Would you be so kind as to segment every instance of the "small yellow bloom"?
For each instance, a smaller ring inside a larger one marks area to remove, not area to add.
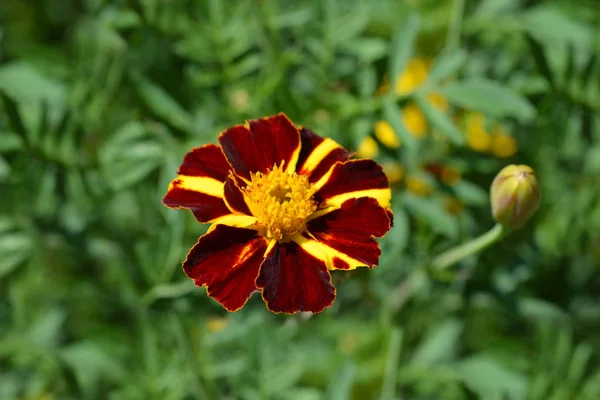
[[[379,147],[377,143],[371,136],[366,136],[361,142],[358,147],[357,151],[357,155],[361,158],[376,158],[379,153]]]
[[[389,162],[382,165],[384,172],[387,176],[390,184],[398,183],[402,180],[405,174],[404,168],[402,164],[398,162]]]
[[[442,182],[449,186],[452,186],[456,184],[460,181],[462,177],[461,172],[458,168],[450,166],[448,167],[444,167],[442,170],[441,174],[441,178]]]
[[[376,137],[384,146],[395,149],[400,147],[401,142],[399,138],[390,124],[386,121],[380,120],[375,123],[374,128],[374,132]]]
[[[471,112],[473,113],[468,113],[466,117],[466,126],[467,130],[474,129],[479,129],[484,130],[485,128],[485,117],[482,113],[478,112]]]
[[[409,103],[402,110],[402,120],[409,133],[414,137],[420,139],[424,137],[427,133],[428,127],[427,121],[425,117],[419,107],[415,104]]]
[[[472,127],[467,129],[467,143],[470,148],[476,151],[481,152],[485,152],[489,150],[491,145],[491,138],[490,134],[481,127],[477,126]]]
[[[395,93],[400,96],[404,96],[413,92],[424,83],[427,79],[429,71],[428,70],[428,63],[424,59],[414,58],[409,60],[406,67],[396,81],[395,86]]]
[[[438,109],[440,111],[444,112],[448,111],[449,105],[447,98],[441,94],[433,92],[434,93],[430,93],[427,97],[428,101],[432,104],[434,108]]]
[[[225,329],[229,324],[229,322],[227,318],[212,316],[213,317],[208,317],[206,322],[206,326],[209,332],[214,333],[220,332],[221,331]]]
[[[406,179],[405,185],[407,190],[416,195],[424,197],[432,193],[432,188],[430,184],[421,178],[416,176],[412,176],[408,175]]]
[[[239,112],[243,112],[243,111],[247,110],[250,103],[250,95],[248,91],[244,89],[237,89],[231,94],[230,99],[230,103],[233,109]]]
[[[514,136],[503,133],[503,130],[499,129],[492,134],[491,141],[491,150],[494,155],[498,157],[503,158],[509,157],[515,154],[518,149],[518,145],[516,140]]]

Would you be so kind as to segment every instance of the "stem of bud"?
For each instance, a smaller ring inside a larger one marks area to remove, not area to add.
[[[485,233],[467,242],[449,250],[441,254],[434,258],[431,265],[432,265],[433,270],[443,270],[453,265],[466,257],[479,253],[500,240],[509,233],[509,229],[501,224],[497,223],[494,227]]]

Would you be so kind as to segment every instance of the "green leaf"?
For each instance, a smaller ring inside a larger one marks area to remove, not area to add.
[[[192,131],[191,117],[189,113],[181,106],[162,88],[138,73],[132,73],[131,78],[134,85],[140,98],[149,109],[159,118],[169,123],[173,126],[184,131],[188,132]]]
[[[530,8],[519,16],[519,21],[521,28],[537,39],[549,46],[557,47],[566,45],[568,43],[580,47],[589,48],[592,43],[594,32],[590,26],[572,18],[562,10],[554,5],[550,4],[543,4],[536,7]]]
[[[332,378],[328,392],[327,398],[333,400],[345,400],[351,398],[353,385],[356,374],[356,368],[354,364],[350,362],[344,364],[343,368],[336,374]]]
[[[0,278],[6,275],[30,258],[33,250],[33,243],[29,235],[18,231],[0,232]]]
[[[0,66],[0,91],[19,103],[25,103],[29,105],[37,105],[43,102],[47,102],[55,107],[64,104],[65,100],[65,87],[63,83],[48,77],[32,65],[25,62],[14,62]]]
[[[107,140],[100,149],[99,158],[103,173],[109,185],[118,190],[138,183],[162,163],[164,155],[163,145],[157,138],[152,136],[151,131],[137,121],[132,121],[122,127]]]
[[[427,365],[433,365],[450,360],[453,355],[457,353],[460,336],[463,331],[463,325],[459,320],[452,319],[443,322],[438,325],[426,335],[414,352],[410,362],[414,364]]]
[[[411,194],[407,194],[404,199],[406,205],[408,209],[415,217],[420,219],[435,232],[450,238],[456,238],[458,235],[458,225],[455,219],[444,211],[443,206],[433,199],[417,197]]]
[[[404,69],[414,50],[413,48],[419,30],[420,22],[420,18],[418,14],[412,13],[402,23],[398,25],[392,39],[389,64],[389,76],[391,87],[394,87],[397,79]]]
[[[383,382],[379,399],[382,400],[393,400],[395,397],[398,365],[402,346],[403,336],[403,331],[399,328],[392,328],[389,342],[387,354],[388,355]]]
[[[450,141],[456,145],[463,145],[465,141],[463,134],[456,128],[448,116],[433,107],[421,94],[417,93],[412,97],[415,99],[421,110],[427,119],[434,127],[439,129],[442,133],[446,135]]]
[[[430,82],[436,82],[451,77],[458,72],[467,59],[467,55],[465,51],[461,49],[456,49],[458,50],[445,51],[435,59],[434,64],[429,75],[428,80]]]
[[[467,359],[457,364],[455,368],[458,375],[465,385],[474,392],[481,398],[489,399],[495,398],[524,399],[527,391],[527,379],[522,375],[507,369],[501,365],[494,359],[484,355],[479,355]]]
[[[496,82],[482,78],[474,78],[460,82],[458,81],[452,82],[440,90],[448,99],[453,104],[471,110],[480,111],[492,117],[512,117],[516,118],[522,122],[531,122],[536,115],[536,110],[528,100],[510,90]]]
[[[342,50],[359,58],[362,62],[371,63],[384,57],[388,51],[389,46],[382,38],[357,38],[351,41],[342,42],[340,46]]]

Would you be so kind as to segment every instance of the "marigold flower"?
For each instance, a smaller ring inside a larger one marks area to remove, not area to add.
[[[392,226],[389,183],[381,167],[373,160],[365,159],[350,160],[351,154],[334,141],[320,137],[307,128],[297,128],[283,113],[229,128],[218,136],[219,145],[208,144],[194,149],[186,154],[177,176],[170,184],[163,202],[168,207],[190,209],[199,222],[212,224],[208,231],[189,252],[183,266],[185,273],[199,286],[206,286],[208,294],[231,312],[242,308],[254,292],[259,291],[272,312],[294,313],[300,311],[320,312],[333,303],[336,293],[328,270],[349,270],[362,266],[374,267],[378,262],[381,250],[374,238],[384,236]]]

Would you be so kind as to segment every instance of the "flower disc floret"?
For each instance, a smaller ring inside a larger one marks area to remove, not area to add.
[[[283,166],[275,165],[265,173],[259,172],[251,174],[251,182],[244,190],[250,211],[257,219],[261,234],[268,239],[282,240],[287,235],[292,235],[299,231],[303,226],[307,217],[314,213],[317,208],[317,204],[313,198],[315,187],[308,180],[307,176],[283,170]]]

